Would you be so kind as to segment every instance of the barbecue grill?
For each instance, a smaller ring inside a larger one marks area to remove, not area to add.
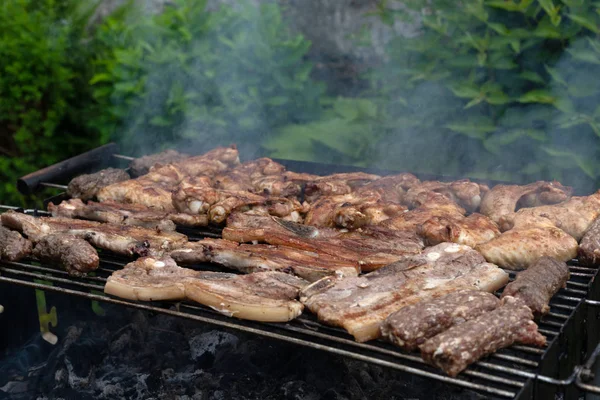
[[[600,324],[599,320],[600,286],[595,279],[599,269],[582,267],[573,259],[569,264],[571,276],[565,289],[561,289],[550,301],[551,311],[539,321],[539,331],[549,339],[545,348],[516,345],[498,352],[474,364],[454,379],[424,363],[418,354],[408,353],[381,340],[358,344],[344,330],[320,324],[313,315],[306,313],[288,323],[260,323],[229,318],[207,307],[187,302],[137,302],[113,298],[102,293],[108,275],[132,260],[102,251],[100,267],[93,276],[77,277],[69,276],[67,272],[43,265],[33,260],[17,262],[0,261],[0,283],[7,285],[15,285],[157,313],[183,318],[227,329],[232,329],[315,349],[400,371],[407,374],[475,391],[494,398],[528,399],[533,398],[548,399],[559,393],[566,398],[578,398],[582,391],[600,394],[600,388],[588,384],[593,378],[592,367],[600,352]],[[30,195],[41,187],[63,188],[63,184],[78,174],[118,164],[123,157],[116,154],[116,145],[110,144],[19,179],[18,189]],[[384,174],[389,171],[361,169],[352,167],[283,160],[276,160],[290,169],[301,172],[325,174],[360,170],[373,173]],[[220,231],[215,228],[181,229],[192,241],[205,237],[220,237]],[[207,270],[223,270],[212,264],[198,264],[192,268]],[[18,210],[36,216],[49,215],[44,211],[33,209]],[[44,202],[61,200],[65,194],[60,194]],[[445,179],[440,177],[417,175],[422,179]],[[0,206],[4,210],[18,208],[9,206]]]

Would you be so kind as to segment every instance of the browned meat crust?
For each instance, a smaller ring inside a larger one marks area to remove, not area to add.
[[[459,325],[454,326],[442,333],[426,341],[421,347],[421,355],[426,362],[440,368],[449,375],[454,377],[464,370],[467,366],[485,356],[516,343],[539,346],[545,346],[546,338],[539,333],[530,309],[518,300],[511,297],[505,297],[501,306],[490,312]]]
[[[578,253],[578,258],[581,265],[588,266],[595,266],[600,264],[600,218],[597,218],[584,235],[580,243]]]
[[[277,271],[292,272],[296,275],[312,282],[327,276],[356,276],[360,270],[358,263],[338,258],[319,252],[306,251],[284,246],[276,246],[260,244],[253,245],[241,244],[221,239],[206,239],[196,242],[191,242],[181,248],[175,250],[170,253],[171,257],[178,263],[182,265],[196,264],[200,262],[212,262],[247,273],[272,270]]]
[[[389,316],[381,326],[381,335],[395,344],[409,351],[415,350],[428,339],[454,326],[475,318],[498,307],[500,300],[492,294],[487,292],[470,290],[461,290],[432,300],[420,302],[403,308]]]
[[[469,247],[451,243],[444,243],[426,249],[422,254],[404,257],[399,261],[368,274],[357,277],[338,280],[331,278],[325,278],[316,282],[304,289],[300,300],[326,324],[343,327],[360,342],[374,339],[380,336],[380,324],[391,314],[407,306],[464,289],[475,289],[493,292],[508,283],[508,274],[492,264],[487,264],[481,255]]]
[[[429,219],[417,227],[417,232],[425,241],[426,245],[434,245],[443,242],[452,242],[466,245],[472,247],[485,243],[499,236],[500,232],[496,224],[487,217],[481,214],[473,213],[467,217],[459,216],[450,216],[446,217],[440,216],[435,216]]]
[[[149,155],[134,159],[129,165],[132,176],[136,177],[147,174],[152,167],[156,164],[167,164],[179,161],[189,157],[189,155],[177,152],[177,151],[169,149],[159,153]]]
[[[101,189],[107,186],[130,179],[130,177],[128,173],[121,169],[111,168],[107,168],[96,173],[80,175],[72,180],[70,182],[67,189],[67,194],[74,198],[80,198],[86,200],[94,198]]]
[[[0,259],[11,261],[18,261],[31,253],[32,247],[31,241],[22,237],[18,232],[12,231],[0,225]]]
[[[518,273],[516,280],[507,285],[502,294],[502,298],[510,296],[520,299],[531,309],[536,317],[546,314],[550,311],[549,302],[552,297],[560,288],[564,288],[569,278],[569,269],[565,262],[558,261],[550,257],[542,257],[524,271]]]
[[[406,204],[410,207],[416,207],[421,204],[420,198],[429,193],[437,193],[441,194],[447,198],[463,207],[469,212],[473,212],[479,207],[482,198],[489,189],[486,185],[481,184],[469,181],[468,179],[450,182],[428,181],[422,182],[410,188],[404,197]]]
[[[99,265],[99,258],[95,249],[86,241],[73,235],[60,233],[45,236],[35,244],[33,251],[33,255],[42,261],[60,265],[71,275],[79,275],[96,270]]]
[[[490,191],[485,194],[481,203],[480,212],[499,224],[501,223],[501,218],[510,215],[515,212],[518,207],[530,207],[560,203],[569,199],[572,192],[572,188],[563,186],[558,182],[549,182],[540,181],[525,185],[496,185]]]

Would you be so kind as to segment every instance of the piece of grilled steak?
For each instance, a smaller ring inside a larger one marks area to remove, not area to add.
[[[371,271],[394,262],[408,254],[419,253],[423,247],[422,240],[414,234],[394,235],[389,234],[389,240],[382,240],[382,235],[375,237],[358,231],[350,232],[341,232],[335,229],[323,228],[317,228],[288,221],[273,217],[246,213],[234,213],[228,218],[227,225],[223,230],[222,237],[226,239],[242,243],[255,241],[291,247],[302,250],[323,253],[349,261],[358,262],[363,271]]]
[[[512,215],[518,208],[525,207],[532,207],[559,203],[569,199],[572,192],[572,188],[563,186],[558,182],[551,182],[539,181],[526,185],[496,185],[488,192],[483,197],[480,208],[480,212],[488,217],[498,224],[500,224],[503,217]]]
[[[79,198],[86,200],[94,198],[101,189],[107,186],[130,179],[129,173],[121,169],[112,168],[108,168],[95,173],[81,175],[71,180],[67,189],[67,194],[74,198]]]
[[[33,241],[38,241],[48,234],[57,233],[68,233],[86,240],[96,247],[129,256],[136,255],[142,256],[149,255],[160,255],[185,244],[188,238],[184,235],[176,232],[160,232],[156,230],[138,227],[65,218],[45,217],[35,217],[12,211],[8,211],[0,216],[3,225],[21,232]]]
[[[61,266],[71,275],[78,276],[96,270],[99,265],[99,257],[96,250],[85,240],[70,234],[58,233],[45,236],[35,243],[32,255],[42,261]]]
[[[324,277],[333,275],[346,276],[357,276],[360,269],[357,262],[337,258],[324,253],[301,250],[285,246],[277,246],[261,244],[251,245],[238,243],[221,239],[204,239],[196,242],[190,242],[181,248],[172,251],[170,255],[179,265],[190,265],[202,262],[213,262],[246,273],[265,271],[275,271],[292,272],[296,275],[311,282],[315,281]]]
[[[484,291],[466,290],[462,290],[427,301],[420,302],[403,308],[387,317],[385,321],[381,326],[381,332],[382,336],[397,345],[409,351],[415,350],[428,339],[454,326],[475,318],[498,307],[500,300],[492,294]]]
[[[326,324],[343,327],[360,342],[374,339],[380,336],[380,324],[391,314],[405,307],[464,289],[481,290],[492,292],[504,286],[508,281],[508,274],[494,265],[486,263],[480,254],[469,247],[451,243],[444,243],[428,248],[420,255],[406,256],[397,262],[365,275],[341,279],[325,278],[315,282],[303,290],[300,300]]]
[[[453,377],[457,375],[472,363],[487,355],[516,343],[538,346],[544,346],[547,339],[538,332],[538,328],[533,319],[532,311],[519,300],[512,297],[507,297],[502,300],[502,305],[494,310],[462,324],[456,325],[426,341],[420,348],[422,357],[427,363],[441,368],[444,372]]]
[[[570,275],[567,264],[549,257],[542,257],[535,262],[524,271],[518,273],[516,278],[513,282],[509,283],[503,291],[501,298],[511,296],[522,300],[533,312],[536,317],[546,314],[550,311],[549,302],[553,295],[560,289],[565,287]]]
[[[177,152],[177,151],[169,149],[158,153],[144,156],[134,159],[129,165],[132,176],[136,177],[147,174],[152,167],[157,164],[167,164],[183,160],[189,157],[189,155]]]
[[[108,279],[105,288],[105,293],[132,300],[152,301],[159,300],[177,300],[188,299],[210,307],[223,314],[242,319],[271,322],[286,322],[301,314],[303,307],[296,299],[300,289],[306,286],[307,282],[291,275],[279,272],[259,272],[246,275],[240,275],[214,272],[198,271],[180,267],[169,257],[158,258],[144,257],[126,265],[122,270],[115,271]]]
[[[578,254],[579,264],[586,266],[595,266],[600,264],[600,218],[597,218],[588,229],[581,240],[579,245]]]
[[[495,239],[477,246],[476,248],[488,261],[506,269],[519,270],[527,268],[541,257],[548,256],[561,261],[567,261],[577,256],[578,243],[574,238],[551,224],[540,222],[539,227],[512,229],[503,233]]]
[[[19,233],[6,228],[7,227],[0,226],[0,259],[10,261],[18,261],[31,253],[32,247],[31,241],[22,237]]]

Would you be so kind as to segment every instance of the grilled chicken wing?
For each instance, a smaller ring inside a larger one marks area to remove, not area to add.
[[[490,191],[485,194],[481,203],[480,212],[499,224],[503,216],[509,216],[515,212],[517,208],[524,207],[530,207],[560,203],[569,199],[572,192],[572,188],[563,186],[558,182],[549,182],[540,181],[526,185],[496,185]]]
[[[417,228],[433,217],[458,218],[464,217],[466,211],[444,195],[439,193],[427,192],[429,193],[422,193],[414,199],[417,208],[414,209],[382,222],[381,226],[394,230],[401,231],[407,231],[416,232]]]
[[[470,181],[467,179],[450,182],[426,181],[411,187],[407,192],[405,196],[405,202],[410,207],[416,207],[421,204],[423,195],[429,193],[439,193],[463,207],[469,212],[473,212],[479,207],[482,198],[489,189],[486,185],[481,184]]]
[[[379,179],[381,176],[360,172],[353,173],[346,173],[334,174],[318,178],[312,181],[306,183],[305,190],[305,197],[307,201],[312,202],[323,196],[341,195],[351,193],[354,189],[372,181]]]
[[[495,223],[485,216],[480,214],[475,213],[465,217],[460,216],[452,217],[433,217],[417,227],[417,233],[424,238],[426,245],[435,245],[442,242],[452,242],[469,246],[473,248],[480,244],[486,243],[500,235],[500,231]]]
[[[520,210],[514,214],[502,217],[500,225],[502,229],[518,229],[542,225],[546,223],[549,223],[561,229],[571,235],[577,240],[581,239],[592,223],[600,214],[600,191],[588,196],[573,197],[568,201],[554,205],[526,208]]]
[[[162,165],[180,161],[189,157],[189,155],[180,153],[174,150],[167,150],[156,154],[149,155],[134,159],[129,165],[131,173],[135,177],[137,177],[148,173],[151,168],[157,164],[162,164]]]
[[[557,228],[551,224],[542,225],[534,227],[513,229],[503,233],[496,238],[486,243],[478,245],[476,249],[485,257],[487,261],[498,265],[503,268],[517,270],[526,268],[543,256],[548,256],[560,261],[568,261],[576,256],[578,247],[576,240],[562,230]]]

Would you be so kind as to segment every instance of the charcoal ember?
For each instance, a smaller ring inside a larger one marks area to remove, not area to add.
[[[197,335],[191,338],[189,342],[190,351],[192,360],[197,361],[203,358],[209,358],[214,359],[217,352],[228,352],[232,349],[235,348],[238,342],[238,338],[230,333],[218,331],[215,330]]]
[[[282,385],[280,389],[280,398],[286,400],[317,400],[321,398],[320,394],[318,393],[305,382],[301,381],[290,381]]]

